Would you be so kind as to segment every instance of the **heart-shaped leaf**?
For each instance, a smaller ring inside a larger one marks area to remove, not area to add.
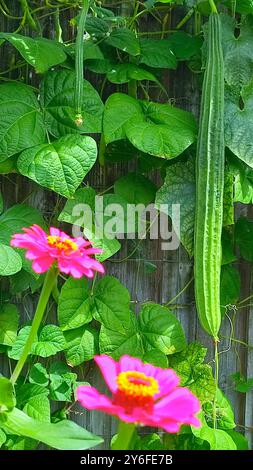
[[[18,311],[16,306],[12,304],[2,304],[0,308],[0,344],[8,346],[12,346],[16,339],[19,320],[19,316]]]
[[[77,120],[77,113],[74,107],[75,99],[75,82],[76,78],[74,72],[65,70],[61,70],[47,73],[41,85],[41,104],[45,111],[45,120],[46,126],[50,133],[56,137],[60,137],[67,134],[74,133],[99,133],[101,130],[103,110],[103,104],[98,93],[88,81],[83,80],[83,89],[82,116],[83,122],[81,125]]]
[[[155,156],[163,158],[173,158],[179,155],[195,141],[197,129],[195,120],[192,114],[181,109],[172,106],[168,104],[150,103],[143,102],[141,115],[135,115],[125,123],[124,129],[127,137],[132,144],[144,153],[148,153]]]
[[[0,275],[5,276],[9,276],[14,274],[18,272],[22,269],[22,260],[18,253],[14,251],[11,247],[1,244],[0,245]]]
[[[166,308],[154,303],[145,304],[138,318],[140,331],[151,346],[158,349],[166,355],[172,354],[181,351],[185,348],[186,344],[185,336],[181,325],[176,317]]]
[[[59,325],[63,331],[78,328],[91,321],[92,319],[92,315],[90,301],[90,290],[88,282],[86,279],[79,279],[69,278],[65,283],[61,291],[58,304],[58,317]]]
[[[33,91],[29,86],[12,82],[0,86],[0,162],[25,149],[45,142],[45,128],[42,115],[40,111],[37,99]]]
[[[250,84],[242,88],[241,95],[241,100],[233,95],[231,94],[227,95],[225,106],[225,138],[226,144],[231,151],[239,158],[252,168],[253,168],[253,139],[252,141],[253,128],[253,80]],[[243,110],[242,107],[242,101],[243,103]]]
[[[97,153],[96,143],[90,136],[68,135],[50,144],[41,145],[25,151],[20,155],[17,165],[21,174],[30,178],[39,184],[60,194],[68,198],[73,196],[76,190],[86,175],[90,170],[96,161]]]
[[[28,63],[34,67],[37,73],[44,73],[53,66],[65,61],[66,57],[62,44],[56,41],[55,41],[40,37],[33,38],[12,33],[0,33],[0,37],[8,41],[19,51],[22,56]]]

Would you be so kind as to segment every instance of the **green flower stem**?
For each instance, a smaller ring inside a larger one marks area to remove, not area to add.
[[[36,311],[33,320],[31,329],[21,356],[14,370],[10,379],[14,386],[24,366],[28,356],[30,354],[32,346],[34,342],[44,314],[49,298],[53,288],[54,288],[58,273],[55,267],[50,269],[47,273],[40,296]]]
[[[129,450],[136,427],[136,425],[132,423],[128,423],[121,421],[120,420],[117,437],[115,441],[111,446],[112,450]]]

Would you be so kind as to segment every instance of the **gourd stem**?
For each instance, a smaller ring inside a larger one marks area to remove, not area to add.
[[[81,119],[82,106],[83,96],[83,69],[84,51],[83,38],[85,29],[86,19],[89,8],[89,0],[83,0],[83,6],[79,21],[78,30],[76,40],[76,60],[75,64],[76,68],[76,74],[75,97],[75,109],[78,116],[79,114]]]
[[[217,429],[217,396],[219,384],[219,362],[218,343],[220,341],[216,340],[215,340],[214,344],[215,352],[215,359],[214,357],[215,363],[215,394],[213,404],[213,428],[216,429]]]
[[[214,0],[209,0],[209,3],[211,8],[211,12],[214,13],[218,13]]]

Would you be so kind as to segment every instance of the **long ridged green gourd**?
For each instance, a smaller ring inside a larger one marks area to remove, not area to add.
[[[225,152],[224,139],[224,69],[221,39],[221,28],[219,14],[213,10],[209,18],[207,46],[207,58],[202,95],[200,119],[200,126],[197,149],[196,174],[196,208],[195,231],[195,245],[194,249],[195,255],[194,269],[195,273],[195,295],[198,314],[201,324],[205,331],[217,341],[221,322],[220,296],[221,248],[221,239],[223,216],[223,203]]]

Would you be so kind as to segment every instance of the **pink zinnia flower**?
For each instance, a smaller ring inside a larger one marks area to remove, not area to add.
[[[22,230],[26,233],[20,234],[16,234],[12,237],[11,246],[26,249],[26,258],[32,261],[32,266],[34,271],[39,274],[46,272],[50,268],[53,263],[57,262],[58,269],[65,274],[69,274],[75,278],[81,278],[82,276],[93,277],[93,270],[104,274],[104,269],[101,263],[100,263],[90,256],[102,252],[102,250],[91,247],[91,243],[80,237],[76,238],[71,238],[65,233],[56,228],[51,227],[49,236],[43,229],[37,225],[32,226]]]
[[[106,413],[118,416],[122,421],[150,426],[163,428],[170,433],[175,433],[179,431],[181,423],[200,427],[200,421],[193,415],[200,411],[200,404],[197,398],[187,388],[179,387],[179,378],[173,370],[169,369],[163,369],[149,364],[145,364],[139,359],[125,355],[120,358],[119,362],[115,362],[110,356],[102,355],[94,358],[99,367],[108,386],[112,394],[111,398],[101,394],[93,387],[89,386],[80,386],[77,390],[77,398],[81,402],[82,406],[90,410],[97,409]]]

